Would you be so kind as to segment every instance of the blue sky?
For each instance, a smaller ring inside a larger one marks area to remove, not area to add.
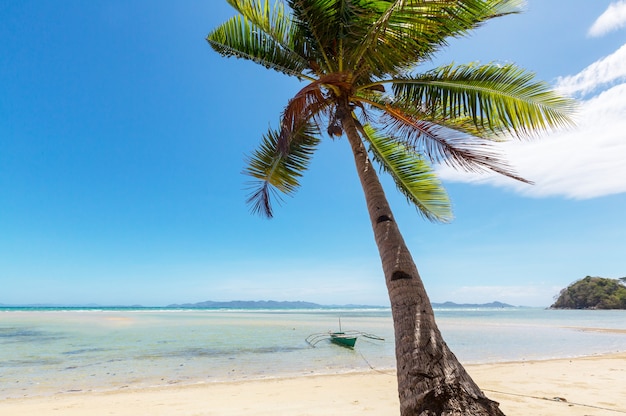
[[[244,157],[252,151],[269,125],[275,126],[286,102],[302,85],[294,80],[244,61],[219,57],[204,41],[207,32],[234,14],[224,1],[19,0],[0,4],[0,201],[0,303],[113,304],[161,305],[209,300],[301,300],[329,304],[344,303],[388,304],[379,259],[347,142],[324,140],[297,194],[278,208],[271,222],[250,214],[245,203]],[[518,305],[547,306],[564,286],[587,275],[625,277],[626,184],[626,0],[529,0],[523,14],[492,20],[469,37],[451,42],[425,69],[452,61],[515,62],[581,102],[576,127],[532,141],[510,143],[505,150],[520,174],[536,182],[534,187],[487,175],[478,176],[440,170],[455,208],[455,221],[444,226],[426,222],[388,185],[388,196],[433,302],[485,302],[497,300]]]

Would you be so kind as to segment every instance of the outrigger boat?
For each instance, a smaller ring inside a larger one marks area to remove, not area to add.
[[[357,335],[350,335],[343,332],[330,332],[330,339],[333,343],[350,348],[354,348],[357,339]]]
[[[339,318],[339,331],[336,332],[332,331],[325,333],[318,333],[309,335],[306,339],[306,342],[313,347],[315,347],[317,343],[323,340],[328,339],[332,342],[338,345],[349,348],[354,348],[358,337],[362,337],[380,341],[384,341],[384,338],[371,334],[358,331],[342,331],[341,326],[341,321]]]

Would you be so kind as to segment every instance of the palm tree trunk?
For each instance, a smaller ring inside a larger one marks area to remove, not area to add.
[[[349,107],[346,103],[339,108],[337,115],[347,136],[354,154],[356,166],[365,196],[377,246],[379,250],[391,305],[395,332],[398,388],[402,416],[432,416],[436,415],[457,416],[477,415],[504,416],[497,403],[488,399],[471,378],[444,341],[435,321],[433,310],[417,268],[398,228],[379,180],[358,133],[356,122]]]

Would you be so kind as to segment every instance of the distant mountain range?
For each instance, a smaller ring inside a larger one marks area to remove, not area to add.
[[[458,304],[450,301],[442,303],[432,303],[433,308],[516,308],[517,306],[512,305],[496,301],[488,303],[478,304]]]
[[[235,301],[207,301],[196,303],[176,304],[168,305],[169,308],[200,308],[223,309],[312,309],[335,308],[385,308],[382,306],[360,305],[353,304],[343,305],[323,305],[315,303],[300,301],[245,301],[237,300]]]
[[[205,309],[310,309],[334,309],[338,308],[353,309],[359,308],[378,309],[385,309],[390,306],[352,304],[340,305],[324,305],[310,302],[298,301],[245,301],[237,300],[235,301],[207,301],[195,303],[175,304],[167,305],[166,308]],[[63,307],[78,308],[82,307],[93,308],[103,307],[114,308],[144,308],[140,305],[125,306],[121,305],[109,305],[105,306],[96,304],[82,304],[70,305],[48,304],[32,304],[10,305],[0,303],[0,307],[17,307],[54,308]],[[515,308],[516,306],[496,301],[496,302],[477,304],[458,304],[453,302],[435,303],[432,304],[433,308],[442,308],[446,309],[457,308]]]
[[[352,304],[344,305],[323,305],[315,303],[299,301],[231,301],[223,302],[209,301],[199,302],[200,303],[176,304],[169,305],[166,307],[177,308],[205,308],[228,309],[313,309],[336,308],[387,308],[386,306],[372,305],[356,305]],[[482,304],[457,304],[453,302],[446,302],[442,303],[433,303],[433,308],[513,308],[515,306],[499,302],[494,302]]]

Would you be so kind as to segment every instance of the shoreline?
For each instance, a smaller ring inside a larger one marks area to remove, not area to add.
[[[74,392],[3,400],[0,404],[0,414],[28,416],[45,415],[77,416],[81,415],[100,416],[108,415],[127,416],[230,415],[235,416],[304,415],[390,415],[399,413],[395,371],[383,372],[373,370],[364,372],[263,379],[124,389],[102,392]],[[489,398],[498,402],[503,412],[509,416],[551,416],[555,415],[574,416],[604,416],[626,414],[626,390],[622,388],[626,375],[626,351],[585,357],[473,364],[464,365],[468,372]]]

